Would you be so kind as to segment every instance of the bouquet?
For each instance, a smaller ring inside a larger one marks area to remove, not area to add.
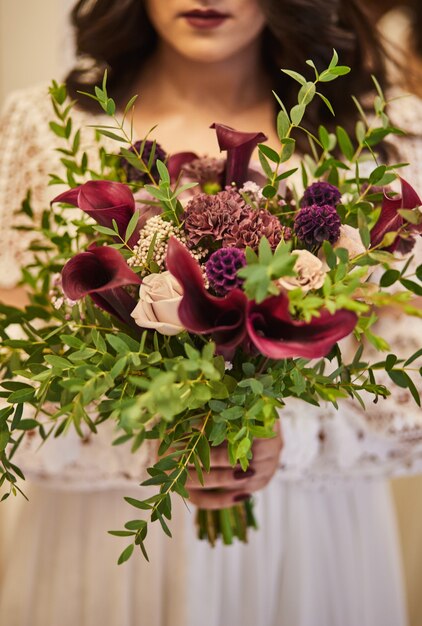
[[[51,184],[68,184],[46,210],[32,246],[35,261],[23,270],[22,282],[30,287],[32,302],[24,312],[3,305],[0,310],[2,345],[0,357],[4,406],[0,411],[0,486],[5,489],[2,500],[19,491],[24,475],[12,459],[28,432],[37,430],[42,439],[61,436],[72,427],[83,437],[87,428],[95,434],[108,419],[116,424],[116,445],[126,446],[134,455],[146,440],[157,442],[156,460],[142,485],[155,486],[156,493],[145,499],[126,498],[128,504],[144,513],[111,534],[130,539],[118,562],[125,562],[137,546],[147,558],[146,541],[150,522],[158,521],[169,536],[173,494],[188,500],[187,478],[193,467],[201,484],[210,468],[210,447],[225,444],[230,464],[246,472],[253,457],[253,441],[270,437],[289,397],[315,405],[353,397],[358,403],[389,396],[388,388],[377,382],[377,372],[384,370],[395,384],[409,388],[417,404],[421,401],[409,371],[420,352],[404,361],[389,353],[388,342],[373,331],[379,310],[393,306],[410,315],[422,315],[412,304],[414,294],[421,295],[422,268],[411,269],[411,250],[422,229],[421,200],[408,182],[396,173],[403,164],[379,165],[376,147],[389,135],[402,133],[388,121],[385,96],[374,78],[377,94],[371,122],[360,107],[354,138],[339,126],[334,134],[321,125],[317,137],[303,126],[307,108],[316,97],[333,107],[318,87],[349,72],[334,53],[330,66],[320,73],[310,60],[315,80],[284,69],[299,84],[298,103],[288,112],[280,98],[277,124],[280,148],[267,147],[263,133],[243,133],[218,123],[213,125],[224,158],[216,159],[185,152],[170,156],[149,136],[136,142],[129,119],[136,100],[132,97],[119,120],[114,100],[107,93],[106,77],[92,96],[110,119],[111,124],[97,126],[99,160],[95,169],[80,146],[80,129],[74,130],[65,88],[54,82],[50,91],[57,120],[49,126],[63,140],[61,159],[68,176],[51,175]],[[219,511],[197,511],[198,536],[214,543],[219,537],[228,545],[236,538],[246,542],[248,527],[256,527],[251,498]],[[307,133],[310,151],[295,161],[296,132]],[[362,355],[367,341],[387,355],[372,365]],[[340,340],[353,334],[356,347],[355,355],[347,360]],[[7,328],[19,324],[21,338],[9,339]],[[252,154],[258,146],[260,167],[250,165]],[[32,218],[29,195],[20,210]],[[121,146],[113,151],[101,145],[102,139]],[[391,190],[397,180],[401,193]]]

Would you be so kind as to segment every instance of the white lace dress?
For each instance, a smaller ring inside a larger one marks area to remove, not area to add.
[[[396,527],[386,477],[422,471],[422,415],[405,390],[399,389],[386,401],[362,411],[355,404],[344,402],[338,415],[329,407],[315,408],[292,402],[283,413],[285,444],[277,477],[256,498],[260,530],[252,534],[249,545],[211,548],[195,539],[194,515],[181,504],[175,506],[174,539],[169,541],[157,526],[149,538],[150,565],[137,555],[121,568],[114,563],[125,544],[105,534],[108,529],[121,528],[134,512],[123,500],[124,495],[137,495],[147,459],[110,446],[111,427],[105,425],[100,434],[84,442],[74,435],[52,442],[39,455],[29,445],[22,461],[33,484],[27,489],[30,503],[14,502],[0,505],[0,621],[11,626],[294,626],[405,626],[406,622]],[[58,170],[54,141],[46,126],[51,116],[46,90],[38,88],[14,95],[7,104],[0,125],[0,287],[14,286],[19,277],[19,267],[31,259],[26,250],[30,236],[12,230],[13,213],[29,186],[33,191],[33,205],[38,216],[56,189],[46,188],[47,173]],[[383,319],[393,349],[406,355],[420,347],[421,323]],[[418,189],[422,189],[422,140],[403,139],[399,149],[415,167],[406,176]],[[397,105],[398,123],[422,134],[422,104],[412,98]],[[75,112],[76,125],[93,123],[89,115]]]

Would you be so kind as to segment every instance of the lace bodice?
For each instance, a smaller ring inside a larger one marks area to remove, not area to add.
[[[280,475],[287,480],[305,480],[310,484],[355,477],[389,476],[422,471],[422,412],[416,405],[407,390],[396,387],[386,378],[385,383],[392,392],[392,396],[376,405],[369,403],[365,412],[353,401],[343,401],[338,412],[330,406],[313,407],[298,401],[290,401],[281,414],[285,445],[281,459]],[[53,196],[60,191],[57,187],[47,187],[48,173],[60,171],[59,155],[55,150],[59,142],[47,127],[52,115],[46,87],[38,87],[12,95],[9,99],[0,122],[1,149],[0,154],[0,287],[12,287],[19,280],[19,268],[31,260],[27,247],[32,233],[12,230],[17,218],[14,214],[29,187],[32,191],[32,204],[37,221]],[[99,434],[83,440],[72,434],[62,439],[49,442],[40,453],[36,454],[37,442],[29,436],[19,461],[29,475],[43,479],[44,484],[80,489],[109,488],[141,479],[149,454],[146,446],[141,454],[132,455],[127,447],[111,447],[112,425],[103,423]],[[422,185],[422,103],[413,97],[395,101],[391,107],[391,114],[396,124],[413,134],[399,140],[398,147],[402,157],[411,163],[404,175],[420,192]],[[381,333],[388,337],[395,354],[407,356],[421,346],[422,320],[386,317],[380,321]],[[75,125],[80,128],[94,123],[91,115],[75,110],[73,116]],[[92,140],[92,129],[86,129],[83,135],[84,148],[94,156],[96,151]],[[422,242],[419,237],[417,255],[422,259]]]

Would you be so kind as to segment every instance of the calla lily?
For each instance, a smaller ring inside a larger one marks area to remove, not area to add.
[[[101,180],[94,180],[86,183],[78,187],[65,192],[56,197],[52,202],[61,202],[71,204],[78,207],[86,213],[102,226],[112,228],[113,219],[117,223],[118,231],[121,237],[125,236],[126,229],[132,216],[135,211],[135,199],[129,187],[125,184],[111,181]],[[136,228],[129,241],[129,245],[135,245],[139,237],[139,228]]]
[[[232,356],[235,348],[242,344],[246,346],[252,343],[258,351],[272,359],[281,359],[298,357],[311,358],[324,357],[338,341],[352,332],[357,322],[357,316],[352,312],[341,310],[332,315],[327,311],[322,311],[320,317],[312,319],[310,323],[293,320],[288,309],[289,302],[287,295],[283,293],[278,296],[269,298],[260,304],[249,301],[241,290],[236,288],[223,297],[215,297],[208,293],[204,285],[204,279],[199,265],[184,246],[172,237],[169,242],[166,261],[168,269],[183,287],[184,295],[177,311],[182,324],[188,331],[198,334],[210,334],[217,345],[219,353]]]
[[[167,166],[171,180],[176,181],[182,173],[183,166],[199,158],[197,154],[192,152],[180,152],[173,155],[168,158]]]
[[[352,332],[357,322],[357,316],[352,312],[345,310],[340,310],[333,314],[322,310],[320,317],[314,317],[309,323],[292,319],[288,310],[289,302],[286,294],[282,293],[277,296],[269,298],[260,304],[249,302],[246,319],[247,332],[251,341],[262,354],[272,359],[280,359],[300,357],[307,358],[320,358],[326,356],[336,342],[348,335]]]
[[[170,238],[167,251],[166,262],[167,268],[183,287],[183,297],[179,306],[178,314],[182,324],[187,330],[197,334],[210,334],[217,345],[220,353],[227,355],[236,347],[243,342],[246,335],[245,318],[247,299],[244,293],[239,289],[233,289],[226,297],[217,297],[208,293],[205,287],[203,275],[199,265],[187,250],[184,245],[174,238]]]
[[[267,140],[266,135],[261,132],[242,132],[221,124],[214,124],[210,127],[216,129],[218,143],[221,151],[227,151],[227,159],[225,175],[225,184],[230,186],[233,182],[240,188],[248,179],[249,163],[253,152],[257,145]]]
[[[386,195],[384,195],[380,217],[371,232],[371,247],[379,245],[387,233],[397,231],[406,224],[405,230],[407,234],[411,233],[422,234],[422,224],[418,225],[410,224],[400,215],[399,210],[403,209],[407,209],[411,210],[422,205],[422,201],[414,189],[404,179],[400,178],[401,184],[401,195],[391,198]],[[399,233],[394,242],[385,249],[391,252],[398,250],[402,252],[408,251],[409,245],[409,237],[401,237]]]
[[[138,302],[122,288],[127,285],[138,284],[142,282],[138,275],[130,269],[118,250],[110,247],[102,247],[92,247],[87,251],[78,254],[67,262],[62,271],[62,282],[63,290],[67,297],[75,301],[87,296],[91,298],[97,306],[118,318],[121,322],[137,328],[130,314]]]

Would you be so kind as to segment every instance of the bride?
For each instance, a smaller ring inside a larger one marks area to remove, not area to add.
[[[212,550],[195,539],[193,515],[181,505],[175,511],[173,540],[166,539],[157,527],[149,540],[150,565],[136,557],[120,568],[114,565],[121,548],[118,539],[107,537],[106,530],[121,527],[129,512],[122,496],[135,493],[147,459],[110,446],[112,431],[84,441],[74,435],[49,443],[38,456],[30,445],[22,463],[31,482],[29,498],[8,528],[0,574],[0,623],[17,626],[223,626],[230,623],[236,626],[404,626],[406,622],[395,523],[385,476],[420,470],[422,463],[422,419],[401,389],[379,409],[369,407],[367,413],[344,401],[338,416],[328,407],[315,408],[291,403],[281,415],[284,445],[278,470],[267,488],[257,493],[257,513],[261,528],[251,536],[250,544]],[[350,95],[364,96],[371,86],[371,72],[385,85],[382,55],[371,26],[354,0],[80,0],[72,12],[80,63],[67,78],[68,93],[80,101],[73,115],[75,125],[84,127],[101,122],[89,99],[80,99],[78,90],[89,91],[109,67],[109,91],[122,106],[135,93],[141,94],[134,124],[140,138],[158,123],[154,136],[169,152],[188,151],[219,156],[209,123],[217,121],[248,131],[262,130],[269,138],[269,145],[277,145],[273,89],[292,105],[291,82],[278,69],[282,67],[303,71],[305,58],[327,64],[334,46],[354,71],[328,94],[337,112],[336,123],[351,128],[356,117]],[[2,300],[25,299],[25,295],[15,289],[21,267],[30,262],[30,233],[11,229],[17,222],[13,215],[29,186],[37,220],[57,190],[47,188],[48,173],[60,169],[57,140],[47,131],[51,115],[46,88],[37,88],[11,96],[0,122],[0,283]],[[382,319],[395,350],[410,353],[421,331],[400,320]],[[415,98],[392,105],[395,123],[414,128],[422,107]],[[422,158],[422,143],[403,138],[399,146],[402,158],[416,165]],[[238,490],[249,494],[266,482],[268,475],[243,478]],[[196,502],[216,506],[221,496],[201,489],[192,494]],[[92,160],[96,150],[90,130],[85,127],[83,143]],[[327,123],[325,109],[314,107],[310,124]],[[415,187],[422,188],[422,170],[406,172]],[[270,454],[273,467],[279,462],[274,449]],[[232,474],[226,492],[234,489]]]

